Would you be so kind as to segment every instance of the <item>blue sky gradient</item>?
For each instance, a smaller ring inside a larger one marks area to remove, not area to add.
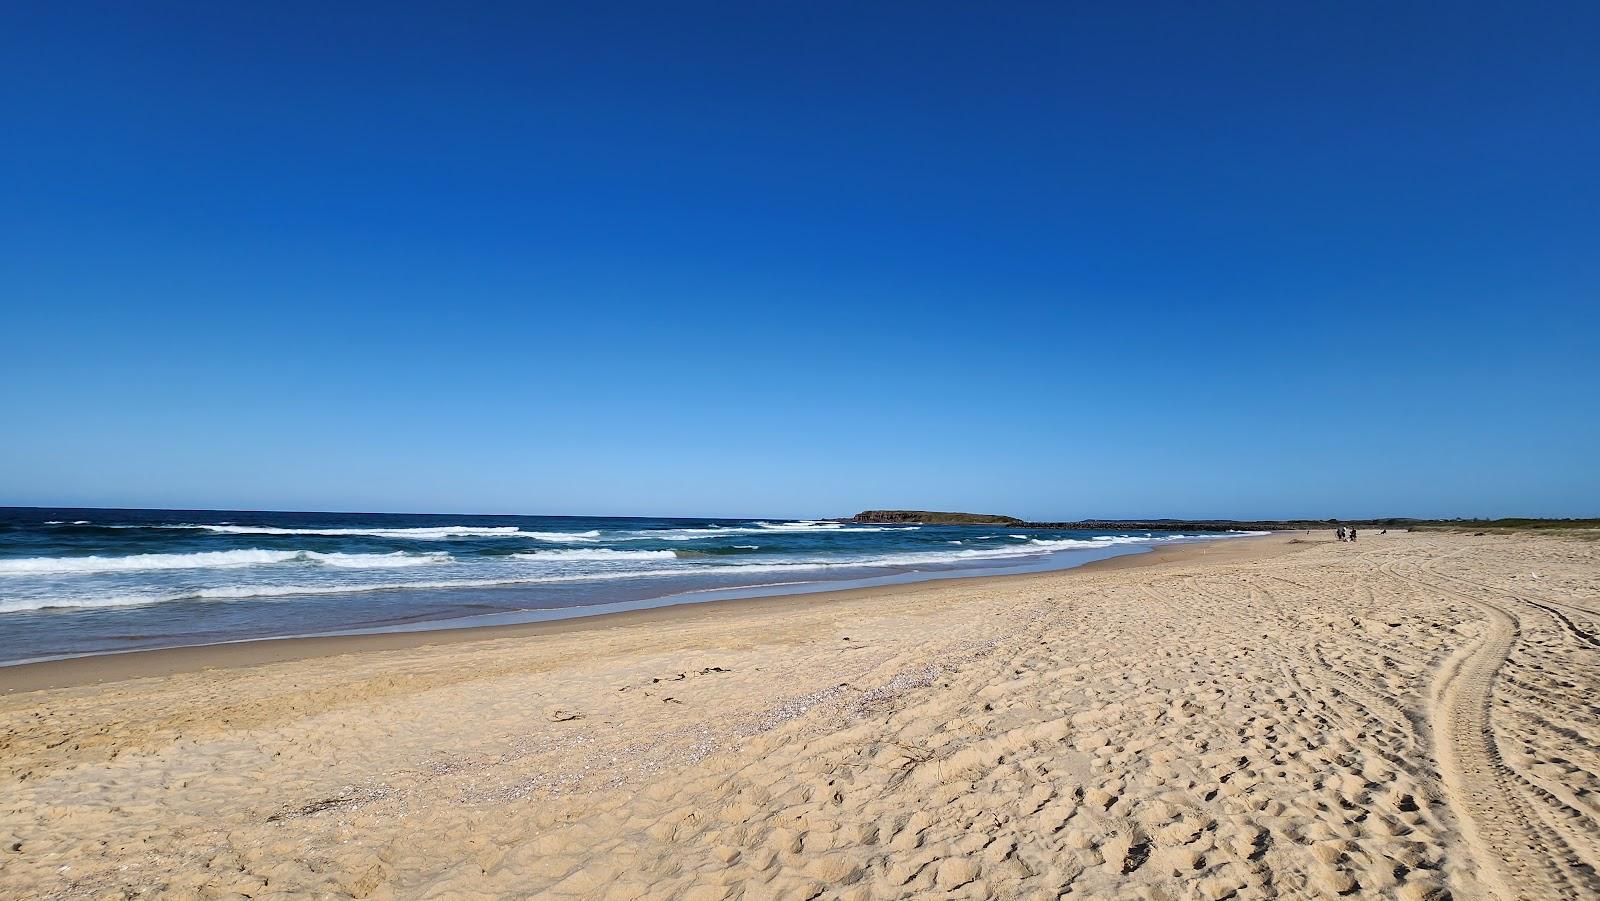
[[[659,515],[835,516],[871,506],[971,509],[1042,518],[1129,516],[1600,515],[1600,67],[1593,56],[1596,4],[1107,4],[471,4],[152,4],[22,4],[0,21],[0,324],[0,504]]]

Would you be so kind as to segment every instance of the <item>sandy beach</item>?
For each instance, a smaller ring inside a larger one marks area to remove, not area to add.
[[[1171,548],[1070,571],[724,603],[497,630],[274,642],[84,659],[0,670],[0,895],[7,897],[346,897],[807,898],[811,897],[1114,898],[1600,898],[1600,544],[1552,537],[1365,532],[1353,546],[1320,534],[1288,534]]]

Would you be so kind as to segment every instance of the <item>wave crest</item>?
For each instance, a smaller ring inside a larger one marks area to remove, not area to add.
[[[594,530],[576,533],[528,531],[515,526],[478,526],[456,525],[433,527],[399,528],[292,528],[268,526],[242,525],[183,524],[159,527],[161,528],[200,530],[221,534],[248,535],[292,535],[338,537],[359,536],[422,540],[441,540],[455,538],[527,538],[551,542],[591,542],[599,537],[600,531]]]
[[[676,559],[677,553],[670,550],[647,550],[629,551],[596,548],[590,549],[549,550],[514,554],[510,556],[515,559],[536,562],[590,561],[612,561],[666,559]]]
[[[143,554],[123,556],[41,557],[0,560],[0,575],[33,575],[84,574],[194,569],[229,568],[298,562],[313,563],[344,568],[392,568],[453,562],[453,558],[444,553],[414,554],[399,552],[384,554],[353,554],[287,550],[246,549],[242,550],[169,554]]]

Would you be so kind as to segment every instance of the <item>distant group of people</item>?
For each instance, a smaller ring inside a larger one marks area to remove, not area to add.
[[[1336,532],[1337,538],[1341,542],[1345,541],[1354,542],[1357,540],[1356,528],[1339,527]]]

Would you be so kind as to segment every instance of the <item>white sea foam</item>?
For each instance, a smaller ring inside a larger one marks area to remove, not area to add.
[[[432,590],[583,581],[605,581],[656,576],[662,573],[650,571],[615,571],[602,573],[550,574],[518,578],[514,577],[406,582],[291,584],[242,584],[160,593],[101,596],[31,598],[0,600],[0,614],[41,610],[139,606],[181,601],[224,601],[323,595],[351,594],[396,590]]]
[[[601,533],[597,530],[574,533],[523,530],[515,526],[496,527],[456,525],[433,527],[401,528],[295,528],[249,525],[182,524],[166,526],[161,528],[202,530],[222,534],[257,535],[349,536],[363,536],[421,540],[436,540],[473,537],[486,538],[529,538],[542,541],[587,543],[596,540]]]
[[[454,562],[455,558],[447,553],[439,552],[423,554],[411,554],[403,552],[375,554],[321,553],[307,551],[302,554],[303,558],[315,563],[344,568],[366,569],[377,568],[400,568],[444,564]]]
[[[712,525],[703,527],[672,529],[654,529],[636,530],[620,533],[615,540],[633,541],[640,540],[688,541],[721,536],[770,534],[774,532],[791,533],[870,533],[920,530],[921,526],[858,526],[828,521],[801,521],[781,523],[759,521],[750,525],[732,526]]]
[[[0,600],[0,614],[61,609],[85,609],[136,606],[159,603],[171,599],[163,597],[133,596],[102,596],[104,597],[44,598],[33,598]]]
[[[807,521],[779,522],[758,521],[754,524],[761,530],[791,532],[836,532],[849,533],[920,530],[921,526],[893,526],[879,525],[861,526],[849,525],[836,521]]]
[[[781,565],[792,566],[809,566],[819,568],[936,565],[958,563],[966,560],[1019,558],[1040,556],[1061,551],[1097,549],[1121,545],[1147,544],[1179,540],[1193,540],[1201,536],[1172,535],[1155,537],[1133,536],[1098,536],[1087,539],[1027,539],[1026,543],[986,548],[966,548],[959,550],[899,553],[867,557],[838,557],[797,560]],[[768,564],[750,564],[756,566]]]
[[[299,552],[251,549],[183,554],[145,554],[116,557],[96,556],[70,557],[38,557],[0,560],[0,575],[17,575],[114,572],[245,566],[280,562],[294,558]]]
[[[647,550],[629,551],[598,548],[552,550],[513,554],[514,559],[538,562],[595,561],[607,562],[612,561],[665,559],[677,559],[677,554],[669,550]]]
[[[295,562],[315,563],[344,568],[392,568],[452,562],[448,553],[417,555],[400,552],[385,554],[354,554],[285,550],[246,549],[242,550],[169,554],[145,554],[122,556],[44,557],[0,559],[0,575],[23,576],[36,575],[83,574],[169,570],[231,568]]]
[[[272,583],[213,585],[203,587],[169,586],[165,592],[72,596],[25,597],[0,600],[0,613],[56,608],[118,607],[177,601],[220,601],[397,590],[428,590],[699,575],[740,578],[751,574],[951,566],[970,561],[1040,557],[1054,552],[1132,544],[1149,544],[1213,536],[1103,536],[1082,539],[1025,539],[1025,543],[997,547],[903,553],[813,556],[742,561],[723,557],[679,558],[675,552],[663,550],[624,551],[601,548],[579,548],[529,552],[504,557],[474,558],[459,571],[467,575],[475,566],[502,564],[478,578],[432,579],[425,575],[415,581],[333,581],[289,583],[274,576]],[[295,565],[363,569],[435,565],[456,562],[449,554],[348,554],[254,549],[183,554],[150,554],[121,557],[35,558],[0,560],[0,573],[16,576],[89,573],[109,573],[157,569],[223,568],[274,565],[260,573],[296,573]],[[640,568],[591,568],[586,571],[519,569],[517,563],[562,562],[580,563],[629,562],[659,564]]]
[[[766,530],[751,528],[724,527],[715,526],[706,528],[659,530],[637,530],[620,534],[611,540],[626,541],[656,540],[663,541],[690,541],[713,537],[761,534]]]
[[[243,584],[159,593],[107,596],[31,598],[0,601],[0,614],[49,609],[66,609],[139,606],[181,601],[230,601],[307,596],[350,594],[398,590],[440,590],[574,582],[607,581],[682,575],[720,571],[726,574],[774,573],[843,568],[873,567],[870,561],[830,564],[803,561],[792,563],[777,563],[734,566],[686,566],[668,569],[546,574],[494,578],[328,584]]]
[[[297,550],[248,549],[180,554],[147,554],[123,556],[41,557],[0,560],[0,575],[80,574],[164,570],[226,568],[291,563],[309,563],[350,569],[395,568],[446,564],[456,559],[445,553],[413,554],[399,551],[379,554],[327,553]],[[1024,544],[993,548],[848,557],[806,558],[768,564],[724,562],[709,558],[696,569],[766,565],[831,567],[838,566],[872,566],[951,562],[967,559],[1025,556],[1062,550],[1102,548],[1116,545],[1139,544],[1191,539],[1197,536],[1176,535],[1156,537],[1122,536],[1096,536],[1090,539],[1033,539]],[[534,562],[607,562],[681,559],[673,550],[615,550],[602,547],[531,552],[511,555],[513,559]],[[738,545],[742,549],[756,549],[760,546]]]
[[[1151,539],[1140,538],[1120,541],[1085,539],[1034,539],[1027,544],[988,548],[965,548],[961,550],[945,550],[867,555],[790,558],[780,561],[759,561],[745,562],[723,559],[696,567],[682,569],[677,572],[761,572],[800,569],[871,568],[951,564],[968,560],[1037,557],[1060,551],[1080,549],[1096,549],[1124,543],[1148,543]]]
[[[600,535],[599,530],[591,530],[580,533],[571,533],[528,531],[520,531],[517,535],[547,542],[574,543],[591,543],[597,540]]]

